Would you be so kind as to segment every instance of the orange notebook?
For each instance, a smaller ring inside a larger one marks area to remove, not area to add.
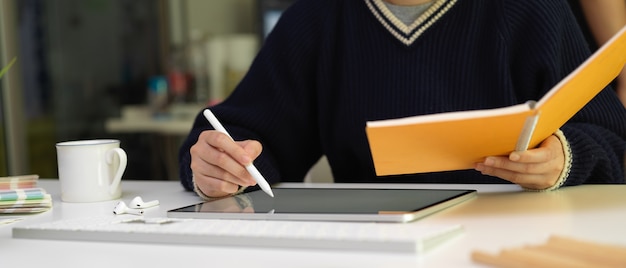
[[[472,169],[477,162],[482,162],[486,156],[507,155],[515,150],[520,151],[536,147],[545,139],[555,132],[610,83],[620,72],[626,61],[626,26],[616,35],[571,73],[556,85],[537,102],[531,101],[526,103],[502,108],[481,110],[453,112],[367,122],[366,131],[377,175],[381,176],[388,175],[467,169]]]

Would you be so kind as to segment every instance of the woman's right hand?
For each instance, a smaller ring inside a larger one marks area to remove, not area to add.
[[[255,140],[248,140],[236,142],[225,134],[214,130],[208,130],[201,133],[196,143],[190,148],[191,160],[191,168],[195,184],[204,195],[211,197],[220,197],[232,194],[238,191],[241,186],[254,186],[256,182],[245,167],[261,154],[262,148],[261,143]]]

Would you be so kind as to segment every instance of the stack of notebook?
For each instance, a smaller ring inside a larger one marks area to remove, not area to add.
[[[43,188],[37,187],[38,175],[23,175],[25,176],[0,177],[0,214],[13,214],[36,213],[46,211],[52,207],[52,203],[51,196]]]

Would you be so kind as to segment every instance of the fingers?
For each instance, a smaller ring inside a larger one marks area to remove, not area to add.
[[[235,160],[244,166],[248,164],[252,161],[250,157],[245,150],[228,136],[224,134],[217,131],[205,131],[199,136],[198,143],[203,142],[219,151],[224,152],[231,158]]]
[[[217,178],[225,181],[239,185],[249,185],[254,182],[252,178],[245,169],[242,163],[234,159],[239,158],[243,163],[249,163],[249,157],[245,151],[227,136],[221,133],[214,131],[208,131],[201,134],[197,143],[192,146],[190,150],[191,158],[191,168],[195,175]]]
[[[479,171],[484,175],[488,175],[501,178],[526,188],[535,189],[544,189],[550,187],[556,182],[556,177],[553,181],[547,178],[543,172],[538,172],[543,168],[530,164],[522,164],[511,161],[506,157],[489,157],[482,163],[478,163],[475,169]]]
[[[515,183],[527,188],[538,189],[545,189],[555,184],[564,166],[564,156],[561,143],[555,136],[551,136],[542,143],[540,147],[522,152],[513,152],[507,157],[503,157],[491,156],[486,158],[485,161],[476,165],[476,169],[485,175],[495,176]]]
[[[194,179],[198,188],[199,188],[201,192],[207,196],[212,197],[221,197],[229,195],[236,193],[239,189],[239,185],[222,180],[211,177],[195,175],[194,173]]]
[[[563,152],[561,143],[559,139],[554,136],[550,136],[537,148],[519,152],[512,152],[509,156],[509,160],[519,163],[535,164],[548,162],[556,158],[563,156]]]
[[[238,190],[240,186],[251,186],[257,184],[244,166],[249,164],[260,154],[262,147],[260,143],[255,141],[234,142],[231,138],[226,135],[216,131],[205,131],[199,137],[197,143],[192,146],[190,150],[191,158],[191,168],[194,175],[194,179],[199,188],[205,195],[213,197],[223,196],[234,193]]]

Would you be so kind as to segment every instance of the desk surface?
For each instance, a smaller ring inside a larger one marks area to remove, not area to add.
[[[201,111],[204,106],[197,104],[181,104],[177,105],[172,105],[164,115],[157,117],[153,116],[150,107],[145,105],[133,105],[122,107],[121,118],[110,118],[106,120],[105,125],[106,132],[115,133],[137,133],[139,132],[178,136],[186,136],[191,128],[197,114]]]
[[[465,229],[464,234],[419,257],[404,254],[386,253],[377,254],[356,252],[313,250],[299,250],[147,244],[36,240],[11,238],[11,227],[63,219],[86,217],[110,214],[118,200],[93,203],[64,203],[60,201],[60,188],[57,180],[42,179],[39,184],[53,195],[53,209],[42,214],[19,216],[24,219],[16,223],[0,226],[0,255],[2,266],[17,267],[27,264],[31,267],[45,267],[51,264],[72,267],[84,266],[93,267],[197,267],[207,265],[214,267],[415,267],[480,267],[470,259],[470,252],[478,249],[494,253],[504,248],[544,243],[550,235],[560,235],[604,243],[626,245],[626,238],[623,234],[626,228],[626,185],[590,185],[565,188],[555,192],[538,193],[521,191],[516,185],[438,185],[434,184],[412,185],[385,185],[386,187],[443,188],[477,189],[479,193],[477,198],[409,224],[462,224]],[[167,210],[201,201],[195,194],[184,191],[177,181],[122,181],[123,201],[128,202],[137,195],[146,200],[159,199],[161,206],[146,210],[146,217],[164,217]],[[326,187],[330,184],[303,184],[309,187]],[[302,184],[285,184],[280,187],[304,186]],[[365,186],[369,185],[353,184],[348,186]],[[346,187],[335,183],[334,187]],[[2,220],[8,216],[0,216]]]

